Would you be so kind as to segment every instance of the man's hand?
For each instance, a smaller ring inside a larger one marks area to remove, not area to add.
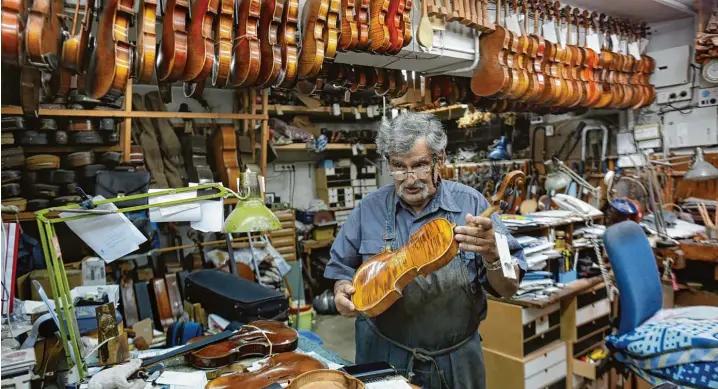
[[[490,263],[496,261],[499,257],[496,245],[495,236],[493,226],[493,222],[490,218],[478,216],[473,216],[467,213],[466,218],[466,226],[455,227],[455,240],[460,243],[459,248],[464,251],[468,251],[478,253],[482,255],[485,261]]]
[[[345,280],[340,280],[335,283],[334,292],[334,300],[337,311],[344,316],[349,317],[357,316],[358,312],[356,310],[354,305],[351,300],[351,296],[356,292],[352,285],[351,281]]]

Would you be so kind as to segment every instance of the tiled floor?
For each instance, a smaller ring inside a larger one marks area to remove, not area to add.
[[[323,346],[330,350],[335,352],[343,358],[349,361],[354,361],[355,353],[355,338],[354,319],[344,317],[340,315],[317,315],[313,328],[313,332],[320,336],[324,343]]]

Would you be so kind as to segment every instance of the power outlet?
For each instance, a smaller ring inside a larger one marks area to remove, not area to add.
[[[554,126],[552,125],[546,125],[545,128],[545,136],[554,136]]]
[[[276,164],[275,162],[274,167],[274,171],[276,172],[280,172],[295,171],[295,165],[293,164]]]
[[[692,89],[690,85],[683,85],[678,87],[668,88],[658,93],[657,92],[656,101],[657,104],[666,104],[673,103],[681,101],[692,100],[693,96]]]

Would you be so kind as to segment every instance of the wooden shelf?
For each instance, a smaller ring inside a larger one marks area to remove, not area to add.
[[[49,145],[47,146],[21,146],[24,152],[31,153],[68,153],[75,152],[79,150],[89,150],[97,152],[102,152],[111,151],[122,152],[122,148],[121,145],[114,145],[110,146],[104,145]]]
[[[340,107],[340,115],[334,116],[332,107],[326,107],[310,108],[305,106],[283,105],[269,105],[269,113],[275,115],[281,116],[282,115],[309,114],[325,115],[339,117],[343,114],[349,114],[353,115],[355,107]],[[366,115],[367,109],[363,107],[358,107],[357,110],[359,114]]]
[[[293,143],[295,144],[290,144],[275,146],[275,150],[294,151],[309,151],[305,143]],[[326,147],[325,151],[342,150],[352,150],[352,144],[344,143],[329,143]],[[364,144],[364,147],[368,150],[375,150],[377,145],[373,144]]]
[[[85,110],[63,109],[46,109],[40,108],[38,114],[41,116],[83,117],[97,117],[106,118],[110,117],[123,118],[168,118],[191,119],[241,120],[242,119],[247,119],[262,120],[267,118],[264,115],[258,114],[222,113],[196,112],[176,112],[154,111],[135,111],[113,110]],[[0,110],[0,114],[5,115],[22,115],[23,113],[21,108],[17,106],[3,106]]]

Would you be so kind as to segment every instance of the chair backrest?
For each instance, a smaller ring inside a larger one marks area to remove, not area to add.
[[[620,296],[620,315],[619,334],[624,334],[633,330],[651,317],[662,308],[662,291],[660,277],[651,246],[642,228],[633,221],[625,221],[608,227],[603,238],[604,245],[615,276]]]

